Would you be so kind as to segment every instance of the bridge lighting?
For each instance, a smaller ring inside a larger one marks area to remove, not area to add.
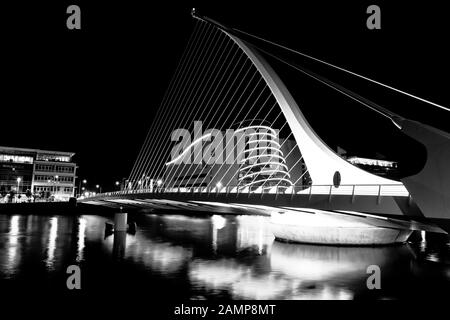
[[[219,191],[222,187],[222,183],[220,182],[219,181],[216,185],[216,186]]]
[[[160,186],[161,186],[163,182],[160,178],[157,182],[157,185]]]
[[[86,191],[84,194],[85,197],[88,197],[89,196],[89,192]]]
[[[82,187],[82,191],[86,190],[85,189],[85,187]]]
[[[118,181],[116,181],[115,184],[117,186],[119,186],[120,182]]]
[[[87,182],[87,180],[85,179],[81,182],[84,184],[88,183]]]
[[[101,187],[97,184],[96,187],[97,189]]]
[[[59,177],[57,174],[55,177],[56,180],[60,178]]]

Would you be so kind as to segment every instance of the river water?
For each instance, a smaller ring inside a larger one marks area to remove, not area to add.
[[[431,236],[427,242],[420,241],[403,245],[380,247],[338,247],[292,244],[274,241],[267,218],[254,216],[225,216],[191,217],[180,215],[141,214],[136,216],[137,230],[136,234],[105,234],[105,222],[110,221],[107,217],[88,215],[76,216],[0,215],[0,294],[12,291],[66,292],[67,266],[78,265],[81,271],[81,292],[98,293],[119,291],[123,293],[145,292],[152,299],[282,299],[395,299],[445,297],[450,297],[450,245],[440,240],[435,242]],[[367,286],[368,273],[367,268],[371,265],[380,266],[380,290],[369,290]]]

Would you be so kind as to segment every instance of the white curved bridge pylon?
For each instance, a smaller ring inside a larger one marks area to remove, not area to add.
[[[340,175],[340,183],[344,185],[360,185],[364,184],[377,185],[399,185],[398,181],[383,178],[365,171],[351,164],[340,157],[322,141],[320,137],[316,134],[304,116],[296,102],[282,81],[276,73],[261,55],[237,37],[221,29],[220,29],[232,39],[245,53],[251,60],[267,84],[278,103],[286,119],[304,159],[313,183],[317,185],[328,185],[333,184],[333,177],[337,171]]]

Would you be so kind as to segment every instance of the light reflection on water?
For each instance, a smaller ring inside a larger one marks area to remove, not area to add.
[[[50,220],[50,227],[48,239],[47,250],[47,256],[46,263],[49,268],[53,268],[55,260],[55,256],[56,244],[58,229],[58,217],[52,217]]]
[[[8,245],[7,264],[5,270],[6,275],[10,275],[13,271],[20,259],[17,255],[19,251],[19,244],[18,240],[19,234],[19,223],[20,215],[11,217],[10,229],[8,235],[9,242]]]
[[[79,262],[83,260],[84,259],[84,255],[85,241],[86,226],[87,222],[86,223],[86,218],[80,217],[79,220],[78,240],[77,241],[77,262]]]
[[[132,290],[134,286],[150,286],[156,282],[184,288],[175,293],[167,289],[169,295],[199,299],[215,297],[238,299],[339,299],[416,297],[437,284],[446,290],[450,289],[450,268],[440,256],[449,257],[448,244],[443,252],[430,251],[424,244],[382,247],[333,247],[282,243],[274,240],[267,217],[245,216],[231,216],[189,217],[182,215],[142,215],[134,217],[138,226],[136,235],[121,233],[110,235],[105,234],[105,223],[109,218],[87,215],[78,217],[56,216],[42,216],[0,215],[0,282],[24,278],[53,279],[48,285],[59,291],[58,280],[69,264],[78,264],[90,274],[85,283],[87,288],[94,290],[120,285]],[[382,271],[382,290],[375,292],[367,289],[366,282],[368,275],[366,271],[369,265],[379,265]],[[124,282],[110,284],[110,275],[119,276]],[[416,292],[407,288],[412,283],[416,284]]]

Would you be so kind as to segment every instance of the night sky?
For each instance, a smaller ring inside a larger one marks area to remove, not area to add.
[[[380,1],[345,1],[345,5],[320,1],[300,1],[263,3],[259,1],[231,1],[199,3],[165,1],[165,6],[135,1],[33,1],[2,4],[0,22],[2,38],[2,64],[0,145],[7,146],[49,149],[75,152],[81,178],[87,178],[91,185],[101,183],[104,190],[112,189],[114,181],[128,175],[194,25],[189,10],[195,6],[200,13],[230,26],[247,31],[338,65],[445,106],[450,106],[448,79],[450,69],[448,41],[449,37],[448,14],[440,4],[412,4],[407,1],[396,1],[396,6]],[[414,144],[403,137],[388,120],[315,83],[279,66],[278,71],[316,131],[332,147],[339,145],[355,154],[369,155],[376,152],[394,160],[407,158],[414,162],[416,150]],[[364,82],[291,56],[286,57],[311,69],[401,115],[450,132],[450,113]],[[66,30],[66,9],[69,4],[79,4],[82,12],[82,31]],[[377,3],[381,8],[382,30],[366,29],[366,7]]]

